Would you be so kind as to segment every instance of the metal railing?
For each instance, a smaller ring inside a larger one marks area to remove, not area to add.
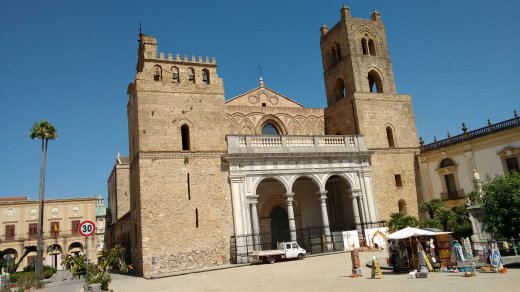
[[[276,232],[262,232],[255,234],[248,234],[232,236],[230,240],[230,254],[232,263],[250,263],[255,261],[249,255],[254,251],[263,250],[276,249],[276,243],[283,241],[290,241],[290,230],[283,230]],[[296,231],[297,243],[308,252],[306,254],[319,254],[345,250],[345,236],[348,237],[350,236],[342,234],[342,231],[352,230],[356,230],[356,226],[346,226],[343,228],[336,227],[328,236],[324,233],[324,227],[320,226],[316,226],[297,229]],[[377,222],[369,222],[363,224],[364,228],[377,228],[385,226],[386,221],[379,221]],[[364,239],[360,233],[358,237],[361,245],[363,245]]]
[[[463,199],[467,197],[463,190],[455,190],[457,191],[445,192],[441,193],[441,200],[445,201],[450,200],[454,200]]]
[[[456,136],[450,137],[445,139],[421,146],[420,149],[422,151],[427,151],[437,149],[461,142],[467,140],[473,139],[479,137],[493,133],[520,126],[520,118],[516,117],[511,119],[494,124],[461,134]]]

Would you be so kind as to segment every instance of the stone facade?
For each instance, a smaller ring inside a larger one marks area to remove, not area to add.
[[[415,160],[418,145],[417,132],[413,113],[411,96],[397,94],[384,26],[379,13],[375,10],[370,20],[351,17],[349,8],[344,6],[341,10],[341,20],[329,30],[324,24],[321,29],[321,46],[326,93],[328,106],[325,110],[326,134],[340,134],[363,135],[368,149],[374,151],[372,158],[374,192],[376,193],[379,218],[388,218],[391,213],[405,211],[412,215],[417,215],[417,189],[416,180],[418,172]]]
[[[229,240],[232,230],[229,190],[221,157],[225,152],[225,117],[223,83],[217,74],[215,60],[203,59],[173,57],[164,58],[163,54],[157,55],[156,40],[151,36],[141,35],[136,79],[128,88],[129,97],[128,112],[130,155],[130,178],[131,208],[135,210],[131,217],[137,236],[133,245],[132,260],[138,272],[146,277],[155,272],[159,273],[198,268],[227,263],[229,259]]]
[[[330,30],[324,25],[321,30],[321,45],[328,107],[324,109],[305,108],[297,102],[265,86],[261,77],[257,88],[224,102],[224,83],[217,73],[216,59],[158,53],[156,38],[140,34],[136,77],[128,87],[129,181],[109,179],[111,207],[119,208],[120,190],[130,189],[130,213],[113,212],[112,239],[127,249],[127,257],[134,265],[137,272],[145,277],[236,262],[248,261],[248,251],[274,247],[278,241],[297,241],[304,246],[322,251],[339,250],[331,241],[333,236],[347,230],[356,230],[363,236],[365,229],[388,217],[390,213],[400,211],[417,214],[416,169],[415,157],[418,145],[411,96],[397,94],[383,25],[377,11],[370,20],[351,18],[347,7],[341,9],[341,21]],[[317,231],[317,237],[303,236],[304,229]],[[115,165],[115,175],[124,169]]]
[[[130,209],[130,192],[129,175],[130,171],[129,158],[118,155],[116,159],[115,165],[108,179],[108,190],[109,210],[111,210],[110,217],[111,222],[115,222],[127,213]]]

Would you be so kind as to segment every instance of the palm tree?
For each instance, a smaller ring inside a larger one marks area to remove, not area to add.
[[[436,212],[437,214],[439,210],[439,209],[443,207],[443,205],[442,200],[438,199],[433,199],[433,200],[426,202],[422,202],[420,205],[420,211],[423,212],[427,212],[429,215],[430,219],[435,219]]]
[[[46,120],[42,120],[38,123],[35,123],[31,129],[30,138],[33,139],[41,139],[42,145],[40,165],[40,176],[39,199],[39,209],[38,232],[37,255],[37,259],[35,265],[35,270],[36,274],[41,274],[43,270],[43,252],[44,248],[43,235],[43,227],[44,205],[45,174],[46,168],[46,157],[49,140],[55,140],[57,137],[57,132],[53,125]]]

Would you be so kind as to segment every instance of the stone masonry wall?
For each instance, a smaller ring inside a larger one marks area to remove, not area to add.
[[[229,240],[233,230],[230,191],[227,181],[227,172],[222,168],[220,155],[209,153],[205,155],[197,154],[167,158],[156,152],[152,157],[140,158],[142,215],[141,227],[142,233],[143,273],[145,277],[150,276],[152,272],[163,273],[207,267],[229,263]],[[157,265],[152,267],[152,257],[156,258]]]
[[[377,207],[379,220],[388,220],[391,213],[395,213],[399,211],[398,204],[399,200],[404,200],[406,204],[407,213],[414,216],[418,217],[418,201],[416,189],[416,178],[414,161],[415,157],[415,152],[394,150],[392,151],[375,151],[371,159],[372,167],[373,184]],[[395,174],[401,175],[402,187],[396,187]]]

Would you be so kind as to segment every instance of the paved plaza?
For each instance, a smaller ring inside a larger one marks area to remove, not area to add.
[[[390,271],[383,271],[383,279],[370,279],[370,268],[363,267],[363,277],[354,279],[349,277],[351,273],[351,264],[350,253],[339,253],[320,256],[308,257],[301,261],[289,261],[272,264],[262,264],[236,267],[227,269],[148,280],[141,278],[118,275],[113,275],[112,289],[117,292],[146,291],[268,291],[446,291],[519,291],[520,269],[510,268],[506,274],[486,273],[479,273],[475,278],[464,277],[462,273],[432,273],[429,279],[408,279],[408,274],[395,274]],[[379,258],[385,257],[386,253],[380,252],[364,252],[359,254],[363,263],[369,261],[374,255]]]

